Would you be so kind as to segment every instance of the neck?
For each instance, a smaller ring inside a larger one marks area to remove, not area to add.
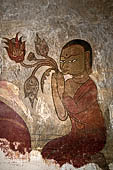
[[[89,78],[89,74],[88,76],[87,72],[83,72],[82,74],[78,75],[73,75],[73,77],[72,77],[75,82],[82,83],[86,82]]]

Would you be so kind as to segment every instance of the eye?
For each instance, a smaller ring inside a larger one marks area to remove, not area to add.
[[[77,60],[78,59],[74,59],[73,61],[72,59],[72,62],[76,62]]]
[[[75,62],[78,60],[76,59],[72,60],[67,61],[70,63]]]
[[[64,63],[66,61],[64,60],[60,60],[60,63]]]

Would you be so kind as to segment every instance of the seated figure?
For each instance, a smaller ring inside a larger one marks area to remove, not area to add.
[[[53,73],[51,81],[52,93],[53,100],[57,116],[61,121],[65,121],[69,116],[72,126],[70,133],[66,135],[59,138],[54,139],[47,143],[43,148],[41,153],[44,159],[53,159],[61,166],[66,163],[73,164],[74,167],[78,168],[88,163],[92,162],[93,156],[98,155],[104,147],[106,143],[106,128],[104,118],[100,109],[97,99],[97,88],[94,82],[90,77],[91,72],[92,68],[92,51],[91,47],[89,43],[83,40],[76,39],[67,43],[62,49],[60,57],[60,66],[61,72]],[[69,75],[72,77],[66,80],[65,79],[65,75]]]

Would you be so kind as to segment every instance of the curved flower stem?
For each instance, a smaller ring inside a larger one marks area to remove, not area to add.
[[[49,62],[51,66],[56,68],[57,70],[58,68],[57,63],[54,61],[53,63],[54,58],[53,60],[49,60],[51,59],[49,58],[45,59],[38,59],[36,60],[37,62],[33,64],[27,64],[22,62],[20,63],[23,67],[30,68],[34,67],[40,64],[46,62],[44,63]]]
[[[58,66],[55,60],[52,58],[48,56],[47,55],[47,59],[49,59],[53,64],[54,62],[54,65],[57,71],[58,67]]]
[[[36,59],[37,62],[33,64],[27,64],[22,62],[20,63],[23,67],[28,68],[30,68],[35,67],[31,75],[32,76],[34,76],[38,69],[43,66],[50,66],[51,68],[57,72],[58,72],[58,66],[55,60],[52,58],[48,56],[44,59]]]
[[[36,68],[35,66],[35,69],[33,71],[31,76],[34,76],[38,69],[43,66],[48,66],[52,67],[52,69],[57,71],[55,67],[52,66],[50,62],[44,62],[40,63],[39,66],[38,64]]]
[[[22,62],[20,63],[23,67],[28,68],[30,68],[35,67],[38,63],[31,64],[27,64]]]

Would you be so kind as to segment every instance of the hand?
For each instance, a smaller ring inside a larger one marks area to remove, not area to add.
[[[62,99],[63,94],[64,92],[65,84],[65,80],[63,75],[62,72],[58,72],[56,76],[57,83],[58,91],[60,98]]]
[[[60,81],[64,81],[64,77],[62,73],[63,72],[58,71],[60,72],[56,73],[57,81],[59,82]]]
[[[52,79],[55,79],[57,82],[57,73],[55,72],[53,73],[52,74]]]
[[[60,82],[62,81],[63,83],[65,80],[64,81],[64,77],[62,73],[63,72],[58,71],[60,72],[56,72],[52,74],[52,78],[56,79],[57,82],[61,81]]]
[[[57,90],[60,98],[62,99],[63,93],[64,93],[65,83],[64,77],[62,73],[60,72],[56,73],[56,72],[52,74],[52,88],[58,89]]]

